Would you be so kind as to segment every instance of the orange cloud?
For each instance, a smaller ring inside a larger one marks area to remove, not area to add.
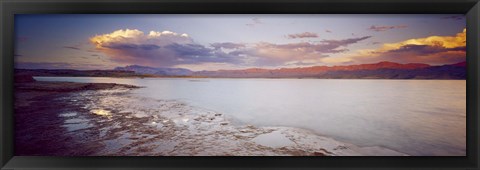
[[[97,49],[103,49],[108,48],[117,44],[150,44],[159,46],[174,43],[191,43],[192,41],[187,34],[180,34],[169,31],[165,31],[161,32],[150,31],[149,34],[143,34],[145,33],[136,29],[131,30],[129,29],[124,30],[118,30],[111,33],[101,35],[97,35],[91,38],[90,37],[90,42],[96,45]]]
[[[421,45],[438,46],[446,48],[465,47],[466,45],[466,28],[462,31],[464,32],[458,33],[454,36],[432,36],[424,38],[412,39],[407,40],[397,43],[384,44],[383,48],[381,50],[385,51],[388,50],[397,49],[403,46],[408,45]]]
[[[421,38],[416,38],[394,43],[385,43],[382,47],[375,49],[369,49],[359,50],[355,53],[348,56],[328,59],[324,60],[328,63],[342,63],[346,62],[353,63],[369,63],[383,61],[389,61],[403,63],[423,63],[435,65],[440,65],[461,62],[466,60],[466,28],[463,31],[453,36],[432,36]]]

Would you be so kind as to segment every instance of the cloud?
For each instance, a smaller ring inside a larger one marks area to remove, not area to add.
[[[257,26],[255,25],[263,24],[263,23],[259,18],[255,17],[256,18],[252,18],[251,23],[247,23],[246,25],[252,27]]]
[[[426,55],[444,52],[453,51],[466,51],[466,47],[444,48],[446,47],[441,46],[421,45],[408,44],[408,45],[401,46],[400,48],[388,51],[386,52],[389,53],[406,53],[411,52],[422,55]]]
[[[182,61],[182,64],[203,63],[209,62],[224,63],[239,63],[242,61],[238,61],[239,57],[232,55],[230,55],[220,50],[216,50],[211,48],[208,48],[202,45],[196,44],[179,44],[175,43],[167,46],[165,48],[172,50],[176,55],[178,58],[178,60]]]
[[[63,48],[71,49],[76,50],[82,50],[80,48],[72,46],[63,46]]]
[[[407,26],[406,25],[402,25],[388,26],[378,26],[373,25],[367,29],[378,32],[380,32],[389,30],[394,29],[398,29],[407,28]]]
[[[339,47],[344,47],[349,45],[352,44],[358,43],[360,41],[368,39],[372,37],[373,36],[363,36],[365,37],[353,38],[346,39],[340,40],[324,40],[322,41],[324,45],[323,47],[327,49],[335,49]]]
[[[283,65],[289,62],[296,61],[309,60],[313,60],[328,57],[328,54],[340,53],[348,51],[345,47],[363,40],[370,38],[372,36],[367,36],[363,37],[338,40],[323,40],[316,43],[308,42],[293,43],[283,44],[277,44],[265,42],[257,43],[253,45],[253,47],[233,51],[228,54],[239,56],[244,56],[244,60],[246,64],[250,65],[259,66],[276,66]]]
[[[128,29],[124,30],[118,30],[108,34],[98,35],[91,38],[90,42],[96,45],[96,49],[101,52],[106,54],[109,59],[117,63],[146,65],[150,66],[167,67],[180,64],[185,64],[203,62],[207,61],[212,62],[216,62],[217,56],[220,52],[215,51],[215,49],[207,48],[202,45],[197,44],[186,34],[181,34],[169,31],[155,32],[157,31],[151,31],[147,34],[141,31],[134,29],[133,30]],[[224,61],[223,58],[217,62]]]
[[[245,44],[239,43],[226,42],[222,43],[213,43],[210,45],[216,49],[222,49],[220,48],[227,49],[234,49],[245,48],[246,46]]]
[[[290,34],[286,36],[289,39],[306,38],[315,38],[319,37],[318,34],[310,32],[302,32],[304,33]]]
[[[160,67],[173,67],[181,65],[213,65],[217,66],[236,65],[239,67],[250,66],[281,66],[289,62],[296,61],[314,60],[328,56],[328,54],[341,53],[348,51],[347,46],[354,44],[371,37],[369,36],[337,40],[323,40],[315,42],[307,42],[280,44],[266,42],[252,43],[247,44],[243,43],[223,42],[213,43],[206,46],[195,42],[191,37],[186,34],[181,34],[168,31],[158,32],[152,31],[148,34],[143,33],[142,31],[125,29],[127,30],[119,30],[108,34],[98,35],[91,38],[90,42],[96,46],[96,50],[104,54],[111,61],[121,64],[129,65],[133,64]]]
[[[410,39],[395,43],[388,43],[377,49],[370,49],[360,50],[351,56],[345,56],[349,60],[358,63],[369,63],[383,61],[389,61],[403,63],[424,63],[434,65],[450,64],[465,61],[466,59],[466,28],[463,31],[453,36],[432,36],[421,38]],[[342,60],[347,61],[347,59]]]
[[[181,44],[175,43],[167,46],[165,47],[172,50],[179,54],[179,57],[184,57],[184,58],[192,56],[205,56],[212,55],[212,50],[207,48],[202,45],[196,44]]]
[[[165,31],[161,32],[150,31],[149,34],[143,34],[145,33],[136,29],[131,30],[127,29],[125,30],[118,30],[108,34],[99,35],[95,36],[90,39],[91,42],[96,45],[97,49],[102,49],[112,47],[137,45],[153,45],[160,46],[167,45],[173,43],[192,43],[192,41],[188,34],[180,34],[169,31]]]
[[[446,48],[449,48],[462,47],[466,46],[466,29],[463,29],[463,31],[453,36],[431,36],[423,38],[409,39],[401,42],[384,44],[383,50],[399,49],[401,46],[409,45],[421,45],[438,46]]]
[[[102,46],[104,47],[112,49],[118,49],[123,50],[121,49],[128,50],[136,49],[147,50],[155,50],[160,48],[160,46],[153,44],[141,44],[139,45],[135,44],[131,44],[127,43],[125,44],[113,44]]]

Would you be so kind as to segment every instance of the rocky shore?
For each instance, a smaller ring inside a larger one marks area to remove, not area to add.
[[[200,108],[193,107],[181,102],[169,100],[158,100],[136,96],[132,94],[136,86],[102,83],[37,82],[33,81],[25,81],[15,83],[15,97],[16,143],[15,147],[16,155],[73,156],[223,156],[337,156],[346,155],[350,156],[373,155],[377,156],[386,155],[394,156],[406,154],[380,147],[360,147],[315,134],[309,130],[287,127],[259,127],[251,125],[234,125],[226,115]]]
[[[87,151],[75,152],[80,147],[86,147],[81,141],[77,141],[67,134],[62,126],[66,122],[58,117],[59,112],[66,110],[73,110],[77,109],[59,99],[73,95],[77,92],[91,90],[114,89],[133,89],[138,87],[127,85],[108,83],[83,83],[61,82],[38,82],[28,75],[15,75],[15,108],[15,150],[17,155],[54,155],[63,156],[88,155],[92,153]]]

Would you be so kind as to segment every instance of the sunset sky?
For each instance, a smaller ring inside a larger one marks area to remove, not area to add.
[[[301,15],[96,15],[15,15],[15,29],[16,43],[15,56],[16,68],[45,69],[112,69],[118,66],[138,65],[167,68],[167,67],[184,68],[196,71],[205,70],[257,68],[272,68],[345,65],[372,63],[383,61],[403,63],[424,63],[434,65],[450,64],[465,61],[466,20],[463,15]]]

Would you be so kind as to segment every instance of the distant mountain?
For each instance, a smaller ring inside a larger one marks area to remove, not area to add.
[[[198,71],[194,72],[190,70],[181,68],[156,68],[136,65],[132,65],[124,67],[118,67],[113,70],[59,70],[37,69],[15,69],[15,75],[46,76],[68,76],[91,77],[200,77],[223,78],[308,78],[331,79],[466,79],[466,62],[439,66],[432,66],[425,64],[414,63],[406,64],[402,64],[390,62],[378,62],[380,63],[340,66],[319,66],[295,68],[265,69],[255,68],[239,70]]]
[[[122,67],[117,67],[113,70],[122,71],[132,71],[138,74],[145,74],[161,76],[187,76],[192,74],[193,73],[191,70],[180,68],[157,68],[144,66],[134,65],[128,65],[130,66]]]
[[[436,66],[432,66],[425,64],[414,63],[406,64],[402,64],[390,62],[378,62],[380,63],[343,66],[318,66],[298,68],[263,69],[257,68],[238,70],[201,71],[193,73],[193,76],[225,78],[314,78],[337,79],[417,79],[465,79],[466,75],[465,62],[450,65]]]
[[[466,67],[466,60],[465,62],[455,63],[457,64],[452,64],[453,66]]]

